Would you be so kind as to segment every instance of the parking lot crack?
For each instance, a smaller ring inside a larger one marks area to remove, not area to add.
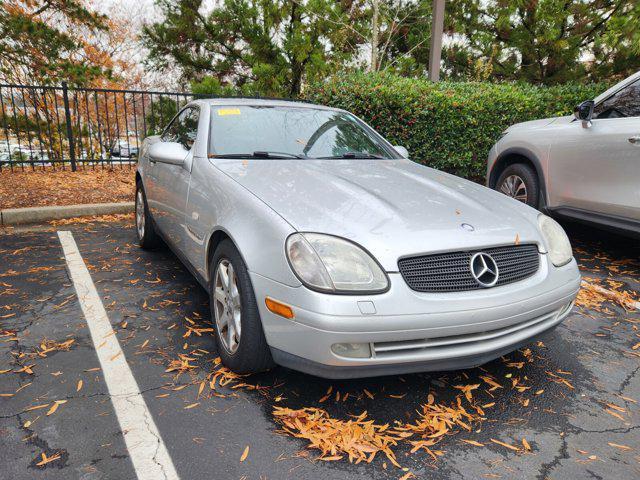
[[[144,414],[144,421],[147,432],[151,435],[156,439],[156,444],[153,456],[152,457],[153,462],[157,464],[162,472],[163,477],[167,480],[167,474],[162,463],[157,461],[157,457],[161,444],[161,440],[156,434],[150,423],[149,414],[150,414],[147,409],[144,409],[143,416]],[[133,404],[131,398],[127,397],[126,400]]]
[[[563,459],[569,458],[568,451],[568,447],[566,438],[566,434],[561,436],[562,442],[558,451],[558,452],[554,457],[551,462],[546,463],[542,465],[536,478],[539,480],[546,480],[555,467],[557,467]]]
[[[629,373],[621,383],[618,393],[622,395],[626,388],[627,388],[631,381],[634,377],[640,370],[640,364],[639,366],[635,368],[632,372]]]

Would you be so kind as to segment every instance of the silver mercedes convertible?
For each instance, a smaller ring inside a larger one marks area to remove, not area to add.
[[[180,111],[161,134],[144,140],[136,172],[136,229],[141,248],[153,248],[163,239],[209,293],[217,348],[224,364],[238,373],[258,372],[277,364],[327,378],[345,378],[474,367],[504,355],[557,326],[569,314],[581,280],[568,238],[558,223],[530,207],[475,183],[412,162],[404,148],[393,146],[361,120],[346,111],[309,104],[277,100],[217,99],[193,101]]]

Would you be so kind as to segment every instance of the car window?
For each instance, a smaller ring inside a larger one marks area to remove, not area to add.
[[[594,110],[594,118],[606,119],[611,118],[640,117],[640,80],[637,80],[616,93],[596,106]]]
[[[385,144],[384,140],[354,116],[345,112],[310,107],[284,106],[243,105],[239,106],[221,106],[212,108],[209,153],[216,156],[250,154],[254,152],[269,152],[275,155],[302,158],[339,158],[344,155],[352,154],[357,158],[397,158],[397,154]]]
[[[162,135],[162,140],[165,142],[175,142],[180,143],[185,146],[185,148],[190,149],[195,141],[197,134],[199,115],[199,109],[196,107],[187,107],[175,118]]]

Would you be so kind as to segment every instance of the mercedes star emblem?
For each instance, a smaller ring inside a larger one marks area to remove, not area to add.
[[[482,252],[472,255],[470,262],[470,268],[472,276],[479,285],[486,288],[494,286],[497,282],[499,277],[498,267],[494,259],[489,254]]]

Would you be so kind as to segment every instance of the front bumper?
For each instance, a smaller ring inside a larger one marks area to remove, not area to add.
[[[580,277],[575,260],[560,268],[552,267],[543,254],[539,272],[523,281],[495,288],[465,292],[434,294],[419,293],[409,289],[399,273],[390,273],[391,289],[384,294],[360,296],[340,296],[317,293],[303,287],[290,287],[253,273],[251,275],[266,337],[276,363],[326,378],[349,378],[424,371],[447,370],[474,367],[510,352],[555,327],[569,314],[580,284]],[[369,343],[371,352],[368,358],[339,357],[330,347],[337,343]],[[263,303],[266,295],[293,307],[295,319],[288,320],[271,313]]]

